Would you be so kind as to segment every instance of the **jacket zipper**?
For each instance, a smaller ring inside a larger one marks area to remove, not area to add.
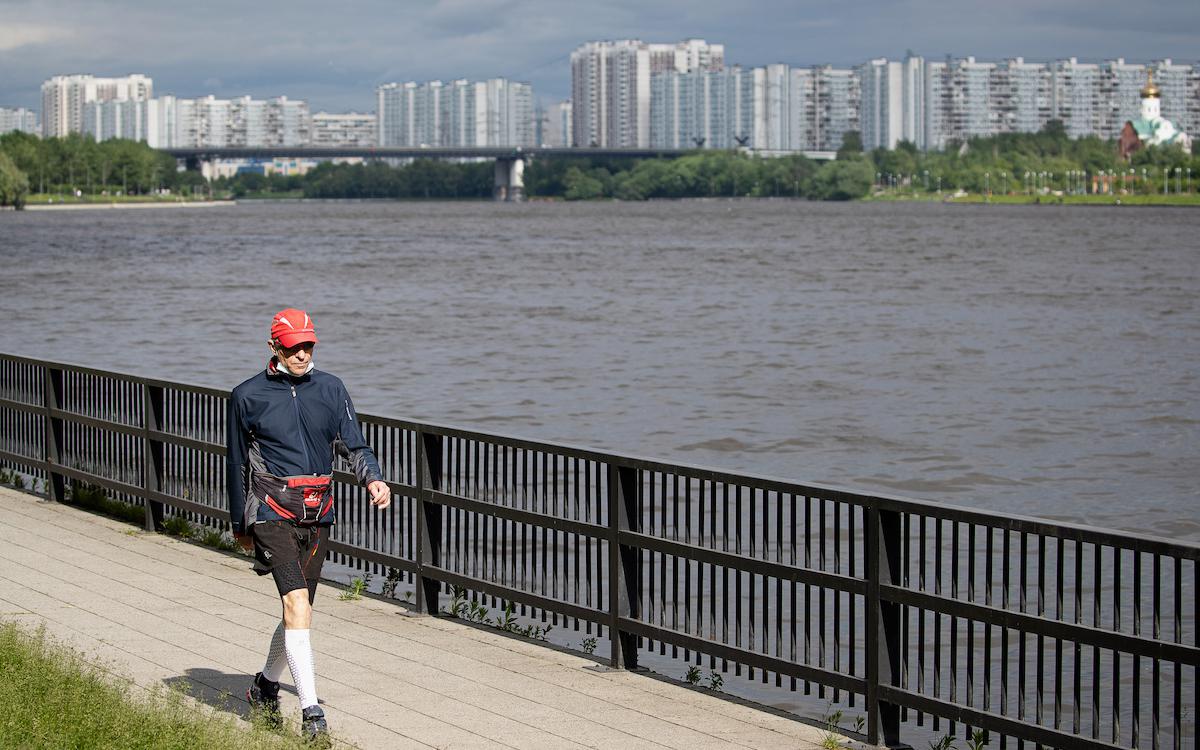
[[[307,470],[311,469],[312,463],[311,457],[308,450],[303,428],[298,402],[298,398],[295,384],[290,384],[292,400],[297,421],[297,433],[304,452],[306,462],[306,473],[312,473]]]

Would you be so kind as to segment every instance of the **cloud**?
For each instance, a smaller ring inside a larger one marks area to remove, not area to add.
[[[504,77],[532,82],[538,96],[548,101],[570,93],[569,54],[588,40],[634,38],[659,42],[695,37],[726,45],[726,61],[751,66],[770,63],[855,65],[876,56],[901,57],[907,48],[928,57],[972,54],[984,60],[1021,55],[1028,59],[1125,57],[1132,60],[1166,56],[1191,61],[1200,29],[1200,4],[1193,0],[1165,0],[1131,6],[1124,0],[857,0],[853,3],[831,0],[610,0],[598,4],[555,0],[350,0],[341,4],[320,0],[207,0],[203,3],[165,3],[160,0],[0,0],[0,104],[36,107],[40,83],[52,75],[77,71],[113,76],[142,71],[154,78],[156,92],[187,96],[285,96],[308,100],[313,109],[374,109],[374,87],[388,81]]]
[[[0,52],[6,52],[28,47],[66,41],[73,36],[73,31],[57,26],[16,22],[0,25]]]

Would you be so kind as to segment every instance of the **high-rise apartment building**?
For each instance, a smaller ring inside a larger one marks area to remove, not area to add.
[[[572,118],[572,104],[570,100],[564,100],[553,104],[549,107],[541,110],[541,115],[538,119],[540,126],[540,132],[536,134],[536,142],[541,146],[562,148],[571,146]]]
[[[152,97],[153,91],[152,79],[144,75],[136,74],[114,78],[99,78],[89,75],[55,76],[42,83],[42,132],[45,137],[60,137],[72,133],[84,132],[85,105],[94,102],[105,102],[114,100],[147,101]]]
[[[865,149],[883,148],[893,149],[902,141],[911,142],[919,148],[924,148],[925,79],[923,58],[910,55],[902,61],[890,61],[884,58],[872,60],[859,67],[858,72],[860,83],[860,121],[862,141]]]
[[[84,105],[82,128],[81,132],[91,136],[97,142],[116,138],[137,141],[145,141],[148,137],[148,116],[149,102],[145,100],[112,99],[105,101],[91,101]]]
[[[724,46],[693,39],[673,44],[650,44],[637,40],[587,42],[571,54],[572,86],[572,144],[578,146],[615,147],[648,147],[651,141],[651,76],[672,73],[680,74],[696,71],[718,71],[724,69]]]
[[[534,127],[533,94],[530,84],[497,78],[479,82],[460,80],[445,83],[441,81],[394,83],[385,84],[377,89],[377,128],[379,145],[399,147],[441,146],[448,147],[532,146],[536,144]]]
[[[372,114],[348,113],[337,114],[324,112],[313,113],[311,119],[311,144],[316,147],[334,148],[339,147],[371,147],[377,144],[377,131],[376,116]]]
[[[782,63],[748,69],[736,66],[718,71],[666,72],[652,76],[652,146],[668,148],[727,148],[744,147],[767,153],[837,150],[846,131],[859,129],[860,87],[856,71],[823,66],[796,69]]]
[[[41,131],[36,112],[25,108],[10,108],[0,107],[0,134],[16,131],[23,132],[33,135],[40,135]]]
[[[209,95],[194,99],[184,99],[167,96],[150,100],[145,109],[145,138],[151,147],[168,148],[291,146],[308,145],[311,139],[311,116],[306,101],[292,100],[284,96],[262,100],[245,96],[232,99],[220,99]]]

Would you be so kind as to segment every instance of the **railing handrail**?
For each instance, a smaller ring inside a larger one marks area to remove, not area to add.
[[[680,472],[693,478],[753,485],[790,494],[814,496],[851,502],[862,506],[914,512],[998,528],[1042,534],[1110,546],[1169,554],[1191,560],[1200,560],[1200,543],[1182,539],[1166,539],[1139,532],[1029,515],[1004,513],[955,504],[798,480],[775,476],[594,448],[544,439],[497,433],[445,423],[379,415],[359,411],[358,415],[363,421],[440,435],[487,439],[493,442],[521,448],[550,450],[574,457],[636,468]],[[0,352],[0,359],[74,372],[121,379],[145,385],[170,388],[223,398],[230,396],[230,389],[158,378],[126,372]]]

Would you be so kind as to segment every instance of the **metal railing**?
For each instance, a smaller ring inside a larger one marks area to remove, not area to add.
[[[676,657],[787,691],[802,691],[841,705],[864,706],[867,741],[898,746],[914,726],[953,735],[983,728],[1001,741],[1061,748],[1196,747],[1198,545],[1115,531],[838,489],[391,418],[359,415],[397,501],[386,511],[373,513],[344,465],[335,474],[340,511],[331,546],[334,561],[362,569],[400,571],[415,586],[417,610],[434,613],[449,586],[519,605],[528,615],[607,639],[611,665],[628,668],[653,655]],[[147,528],[160,526],[166,513],[228,528],[224,491],[225,391],[10,355],[0,355],[0,464],[40,479],[50,499],[65,500],[69,482],[96,485],[128,503],[144,505]]]

